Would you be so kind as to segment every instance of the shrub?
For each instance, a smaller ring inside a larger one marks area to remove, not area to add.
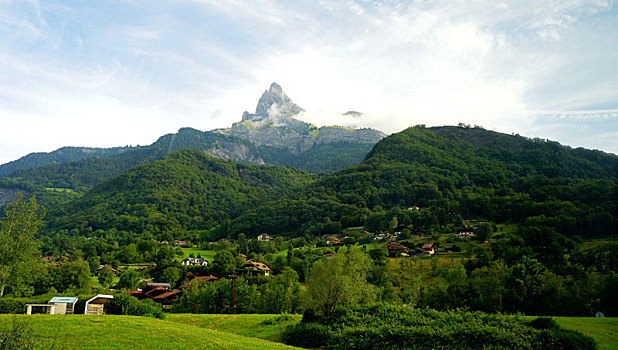
[[[539,317],[530,322],[530,325],[534,328],[540,330],[548,330],[553,329],[558,327],[557,323],[551,318],[549,317]]]
[[[287,328],[283,334],[282,338],[284,343],[289,345],[306,348],[317,348],[325,346],[329,343],[333,335],[329,327],[327,326],[315,323],[302,323],[302,322],[294,326]]]
[[[110,314],[124,315],[143,316],[164,319],[165,315],[158,304],[148,299],[141,302],[133,296],[121,294],[122,295],[115,295],[113,299],[106,304],[107,309]]]
[[[3,299],[0,299],[0,314],[24,314],[26,311],[26,304],[23,302],[18,300],[1,298]]]

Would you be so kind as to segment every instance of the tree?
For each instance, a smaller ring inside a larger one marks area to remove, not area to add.
[[[376,291],[374,287],[366,282],[371,270],[373,261],[357,245],[350,248],[342,247],[334,257],[327,259],[319,260],[314,263],[307,281],[307,302],[309,306],[321,311],[326,315],[330,315],[340,305],[347,306],[375,301]]]
[[[105,265],[101,270],[99,273],[98,277],[98,281],[101,285],[104,288],[108,288],[111,284],[115,275],[113,268],[109,265]]]
[[[136,289],[141,279],[141,278],[138,272],[134,270],[127,270],[120,275],[119,281],[117,285],[117,288],[122,289],[132,289],[130,290]]]
[[[222,250],[224,251],[219,251],[215,254],[212,265],[214,274],[220,277],[223,277],[234,272],[236,268],[236,260],[234,256],[231,252],[227,250]]]
[[[6,205],[4,218],[0,222],[0,298],[4,295],[5,287],[15,284],[27,276],[27,272],[31,267],[35,265],[36,259],[40,254],[38,247],[38,242],[33,238],[41,224],[45,214],[44,210],[40,210],[33,196],[28,202],[22,200],[22,196],[18,195],[14,201]]]

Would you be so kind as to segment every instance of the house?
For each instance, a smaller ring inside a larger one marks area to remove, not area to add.
[[[408,256],[408,251],[409,251],[408,247],[396,242],[389,242],[382,247],[387,250],[389,256],[394,257],[404,256]]]
[[[433,243],[426,243],[422,245],[423,254],[429,255],[433,255],[435,252]]]
[[[153,298],[159,295],[169,291],[171,287],[170,283],[150,282],[148,282],[146,286],[142,291],[144,295],[150,298]]]
[[[258,274],[263,274],[263,275],[268,277],[270,274],[270,268],[266,265],[262,263],[250,261],[249,261],[244,265],[243,265],[242,269],[248,272]]]
[[[273,237],[265,233],[263,233],[259,235],[258,234],[257,239],[258,241],[262,241],[267,242],[272,240],[273,238]]]
[[[152,298],[152,300],[163,305],[164,306],[171,306],[173,302],[181,296],[183,292],[182,290],[178,290],[176,291],[168,291],[164,293],[158,295]]]
[[[327,237],[326,239],[326,243],[329,245],[339,245],[343,243],[336,237]]]
[[[207,259],[199,257],[199,258],[188,257],[184,259],[181,262],[182,265],[193,266],[206,266],[209,264],[208,263]]]
[[[140,290],[136,290],[132,291],[129,291],[128,294],[135,297],[140,300],[148,298],[148,296]]]
[[[181,285],[179,288],[182,289],[188,288],[191,284],[197,281],[205,281],[205,282],[209,281],[218,280],[218,278],[214,276],[210,275],[208,276],[203,276],[197,277]]]
[[[54,297],[47,303],[54,306],[54,310],[53,314],[73,314],[75,306],[77,302],[78,298],[76,297]]]
[[[334,256],[335,254],[335,253],[331,251],[327,251],[326,253],[322,254],[322,258],[323,257],[329,258]]]
[[[469,238],[474,237],[474,231],[472,230],[469,229],[465,230],[461,230],[456,234],[453,236],[456,238],[465,239]]]
[[[104,312],[104,304],[113,299],[112,295],[99,294],[86,301],[85,306],[84,315],[102,315]]]

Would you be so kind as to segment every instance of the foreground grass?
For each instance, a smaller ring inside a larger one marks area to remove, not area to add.
[[[33,330],[39,340],[37,347],[47,349],[198,349],[294,349],[282,344],[215,330],[180,322],[173,322],[144,317],[108,315],[98,316],[70,315],[0,315],[0,328],[10,325],[13,317],[26,322]]]
[[[230,333],[277,342],[281,342],[281,336],[285,328],[301,321],[302,315],[292,315],[288,314],[282,315],[254,314],[231,315],[229,314],[167,314],[166,321],[190,325]]]
[[[618,318],[606,318],[584,317],[552,317],[561,327],[578,331],[595,339],[599,349],[618,349]]]

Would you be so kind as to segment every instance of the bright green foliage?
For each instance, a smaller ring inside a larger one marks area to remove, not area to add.
[[[45,214],[39,208],[34,198],[27,202],[23,201],[20,195],[16,199],[5,208],[5,215],[0,221],[0,298],[4,295],[5,288],[19,285],[23,279],[28,278],[28,274],[36,264],[36,260],[39,255],[38,244],[34,237],[40,225]]]
[[[335,256],[329,259],[319,260],[314,263],[307,281],[307,305],[321,311],[326,315],[330,315],[337,307],[351,306],[375,301],[376,293],[375,288],[366,282],[372,268],[372,262],[368,255],[357,246],[353,246],[349,248],[345,247],[340,248]]]
[[[526,320],[518,317],[495,314],[486,314],[479,312],[454,311],[442,312],[427,309],[417,310],[407,307],[383,305],[368,306],[370,307],[341,309],[329,316],[318,316],[305,314],[301,323],[289,329],[284,336],[284,341],[289,344],[310,347],[326,346],[337,349],[399,349],[403,348],[426,349],[442,348],[447,349],[529,349],[534,348],[595,349],[595,341],[576,332],[563,330],[558,327],[539,330],[530,326]]]
[[[98,280],[99,284],[104,288],[108,288],[111,284],[115,275],[113,269],[110,265],[106,265],[99,271]]]
[[[119,283],[118,281],[117,288],[120,289],[124,289],[133,290],[137,288],[141,278],[138,272],[130,269],[120,274]]]

